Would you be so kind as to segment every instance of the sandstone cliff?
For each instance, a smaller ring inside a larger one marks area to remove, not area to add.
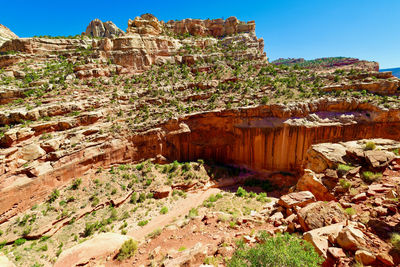
[[[14,39],[19,37],[16,35],[10,30],[5,26],[0,24],[0,46],[1,48],[2,44],[9,40]]]
[[[109,21],[103,22],[99,19],[95,19],[90,22],[84,34],[87,36],[96,37],[106,37],[110,38],[119,36],[124,35],[124,32],[116,26],[113,22]]]

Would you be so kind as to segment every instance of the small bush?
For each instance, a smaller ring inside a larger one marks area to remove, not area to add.
[[[347,190],[351,187],[351,183],[347,180],[345,179],[341,179],[340,178],[339,183],[341,186],[343,188]]]
[[[17,246],[23,245],[26,241],[26,239],[22,238],[18,238],[20,239],[15,240],[14,244]]]
[[[264,230],[259,237],[263,242],[253,247],[250,247],[244,244],[244,242],[239,243],[239,247],[236,251],[233,256],[228,262],[227,266],[233,267],[246,266],[263,266],[278,267],[285,266],[298,267],[302,266],[315,267],[319,266],[323,261],[322,257],[318,255],[313,246],[309,243],[295,236],[286,233],[282,235],[280,234],[274,237],[270,237]]]
[[[247,197],[248,195],[247,191],[241,187],[240,187],[237,189],[236,196],[241,197]]]
[[[197,215],[198,217],[198,210],[196,208],[192,208],[189,212],[188,217],[191,218],[191,219],[196,217]]]
[[[160,211],[160,214],[164,214],[168,213],[168,208],[165,206],[163,206]]]
[[[128,259],[132,257],[133,257],[137,250],[138,246],[137,242],[131,239],[130,239],[126,241],[125,241],[121,247],[118,254],[117,255],[117,259],[121,261],[122,260]]]
[[[72,191],[73,190],[77,190],[82,182],[82,181],[80,178],[78,179],[73,180],[73,182],[71,186]]]
[[[376,148],[376,144],[374,142],[370,141],[368,141],[365,145],[364,150],[374,150]]]
[[[51,203],[55,201],[60,195],[60,193],[56,188],[51,194],[49,197],[48,202]]]
[[[400,251],[400,234],[396,233],[393,233],[391,237],[391,244],[392,244],[394,249],[398,251]]]
[[[370,183],[371,183],[378,180],[382,177],[382,173],[376,173],[368,171],[366,171],[362,173],[362,177],[365,182]]]
[[[356,211],[354,209],[350,207],[351,208],[346,208],[345,211],[348,215],[355,215],[356,213]]]
[[[148,225],[148,220],[142,220],[144,221],[140,221],[137,223],[139,224],[137,225],[142,227],[146,225],[147,223]]]
[[[353,166],[344,164],[339,164],[337,170],[344,172],[347,172],[354,168]]]

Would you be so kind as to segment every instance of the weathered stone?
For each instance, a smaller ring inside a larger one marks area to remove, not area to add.
[[[347,257],[347,256],[343,250],[342,248],[333,247],[329,247],[328,249],[328,253],[334,258],[336,259],[343,258]]]
[[[364,250],[357,250],[355,253],[355,259],[359,262],[365,265],[369,265],[373,263],[375,261],[376,257],[371,252]]]
[[[328,201],[336,199],[335,198],[329,191],[327,187],[324,186],[320,178],[318,178],[316,174],[313,171],[306,169],[303,174],[298,181],[296,185],[296,190],[309,191],[315,196],[317,200],[324,200]]]
[[[347,218],[347,216],[343,209],[340,207],[338,203],[331,201],[333,202],[326,203],[321,201],[317,201],[319,202],[312,203],[298,211],[298,218],[303,230],[307,231],[319,228],[333,224],[345,221]]]
[[[103,22],[98,19],[94,19],[96,20],[91,21],[87,28],[86,29],[85,34],[86,36],[99,37],[116,37],[124,34],[124,32],[120,29],[112,22],[111,21]]]
[[[300,192],[296,192],[284,195],[280,198],[278,204],[285,207],[285,208],[302,207],[306,206],[310,203],[315,202],[315,198],[313,194],[311,192],[307,191],[302,191]]]
[[[122,245],[125,241],[130,240],[128,236],[112,233],[101,233],[93,238],[75,246],[63,251],[58,258],[54,266],[56,267],[73,266],[77,266],[88,263],[90,259],[97,258],[102,256],[106,256],[118,250]]]
[[[341,223],[336,223],[338,224],[334,224],[320,228],[309,231],[303,234],[304,238],[304,239],[312,243],[315,248],[316,248],[317,252],[321,255],[326,259],[327,257],[327,253],[329,245],[329,242],[333,243],[332,241],[336,239],[339,233],[343,228],[343,224]]]
[[[364,235],[361,231],[357,229],[352,226],[348,226],[344,228],[343,228],[341,232],[339,234],[336,240],[339,246],[346,250],[356,251],[356,250],[364,248],[366,245],[366,243]]]
[[[31,144],[25,146],[21,149],[22,159],[29,161],[36,159],[45,155],[46,153],[39,145],[35,144]]]
[[[170,186],[161,186],[163,187],[156,188],[152,190],[153,196],[156,199],[160,199],[168,197],[170,193],[172,190]]]

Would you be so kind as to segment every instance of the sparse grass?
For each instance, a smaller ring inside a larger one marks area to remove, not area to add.
[[[382,173],[376,172],[378,173],[375,173],[370,171],[366,171],[362,173],[362,177],[365,182],[367,183],[371,183],[377,181],[382,177]]]
[[[343,189],[348,190],[351,186],[352,185],[351,182],[345,179],[340,179],[339,182],[340,185]]]
[[[355,209],[354,209],[350,207],[351,208],[346,208],[345,211],[348,215],[355,215],[356,213]]]
[[[338,164],[337,170],[340,171],[347,172],[354,168],[353,166],[344,164]]]
[[[168,208],[169,207],[163,206],[160,211],[160,214],[164,214],[168,213]]]

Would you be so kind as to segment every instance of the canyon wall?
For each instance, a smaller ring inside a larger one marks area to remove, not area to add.
[[[299,172],[308,148],[315,143],[343,141],[379,137],[400,140],[400,110],[383,109],[367,103],[361,103],[355,98],[344,100],[323,98],[318,100],[287,105],[280,104],[211,112],[189,115],[183,118],[171,120],[163,124],[141,132],[130,133],[122,133],[119,139],[108,138],[95,142],[81,142],[82,147],[63,156],[53,157],[49,154],[38,159],[32,166],[16,168],[11,166],[18,166],[19,150],[9,148],[2,151],[5,163],[0,185],[0,223],[4,221],[44,199],[56,188],[75,178],[84,175],[87,171],[122,163],[137,162],[151,158],[184,161],[202,159],[229,164],[235,164],[262,172],[275,171]],[[101,122],[98,127],[102,127]]]
[[[199,158],[206,159],[211,159],[217,162],[241,165],[259,171],[283,171],[296,172],[300,171],[303,159],[309,147],[313,144],[324,142],[336,142],[379,137],[400,140],[400,111],[380,110],[373,106],[366,104],[359,104],[354,100],[340,102],[336,101],[328,102],[321,101],[312,103],[304,109],[299,109],[303,104],[288,106],[279,105],[236,111],[225,111],[218,113],[199,114],[185,119],[180,122],[186,124],[187,130],[179,134],[166,136],[163,154],[166,158],[182,161],[195,160]]]

